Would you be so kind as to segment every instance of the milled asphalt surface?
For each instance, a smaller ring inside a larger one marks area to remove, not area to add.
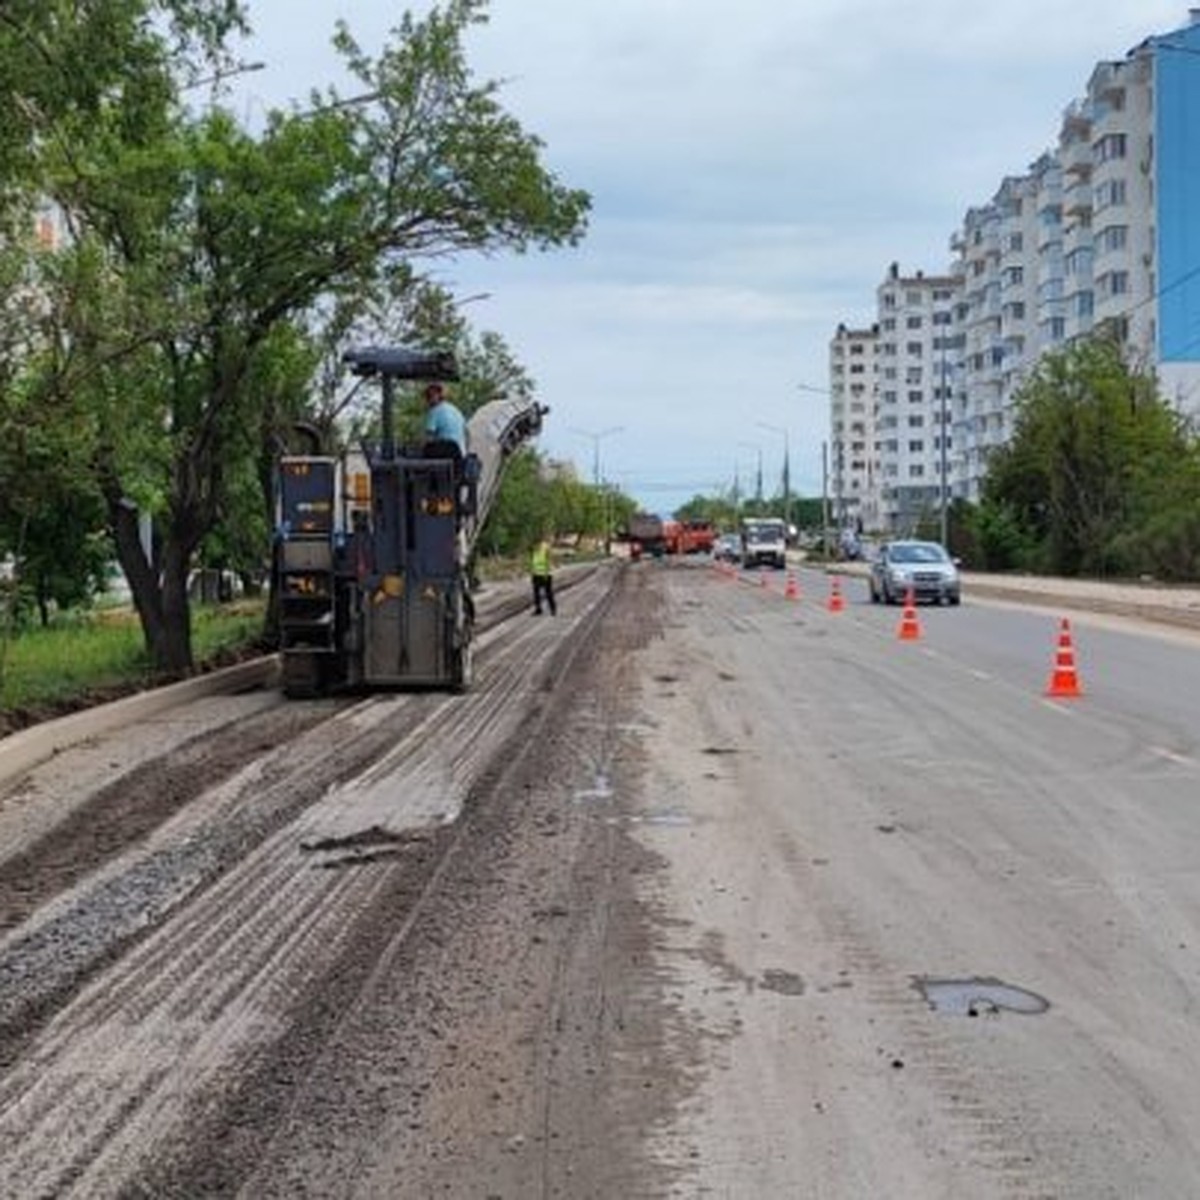
[[[0,739],[0,781],[11,778],[68,746],[144,716],[209,695],[229,694],[277,685],[278,657],[270,656],[50,721]],[[972,597],[1037,605],[1056,609],[1128,617],[1200,631],[1200,587],[1142,582],[1111,582],[1029,575],[1003,575],[963,571],[963,594],[968,603]],[[870,571],[865,562],[834,564],[829,571],[863,579]]]

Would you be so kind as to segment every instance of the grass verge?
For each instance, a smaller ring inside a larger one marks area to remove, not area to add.
[[[154,684],[137,615],[127,610],[107,610],[62,619],[49,627],[26,630],[7,645],[0,683],[0,715],[25,714],[36,721],[38,710],[79,708],[94,699],[133,691]],[[255,647],[262,633],[265,600],[245,600],[226,605],[194,606],[192,620],[193,658],[202,669],[236,661]],[[29,720],[9,720],[9,726],[25,724]]]

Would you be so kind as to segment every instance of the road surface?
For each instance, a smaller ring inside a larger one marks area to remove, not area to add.
[[[920,609],[920,639],[898,639],[899,610],[869,605],[862,580],[845,580],[846,610],[829,612],[825,575],[798,573],[799,598],[698,565],[645,562],[587,574],[562,589],[558,618],[529,616],[522,593],[487,597],[476,688],[464,698],[419,693],[284,704],[273,691],[201,699],[93,738],[0,785],[0,1188],[4,1196],[480,1197],[1191,1197],[1200,1178],[1200,931],[1199,638],[1188,631],[1071,614],[1082,698],[1044,697],[1060,631],[1058,614],[967,597],[960,609]]]

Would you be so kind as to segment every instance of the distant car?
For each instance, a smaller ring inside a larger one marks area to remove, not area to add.
[[[712,551],[714,558],[725,561],[736,562],[740,561],[741,553],[741,542],[739,536],[735,534],[723,534],[717,538]]]
[[[903,601],[910,588],[915,600],[958,605],[961,599],[961,582],[956,562],[940,543],[914,540],[898,540],[883,544],[870,564],[869,586],[871,602],[893,604]]]

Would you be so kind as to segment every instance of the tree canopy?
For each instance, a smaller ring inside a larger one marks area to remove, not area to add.
[[[1097,337],[1045,356],[1019,392],[1012,438],[990,457],[976,531],[987,566],[1016,567],[1059,574],[1099,576],[1153,574],[1165,578],[1196,578],[1200,555],[1200,461],[1195,435],[1185,420],[1159,396],[1153,376],[1129,368],[1115,342]]]
[[[194,115],[182,101],[186,87],[230,65],[230,36],[246,29],[246,13],[230,0],[10,0],[0,12],[0,76],[9,84],[19,118],[0,135],[10,229],[47,201],[65,224],[66,236],[54,252],[29,253],[21,264],[39,304],[20,385],[4,388],[2,422],[20,394],[42,396],[46,423],[72,428],[78,479],[100,500],[156,665],[165,672],[185,672],[191,663],[186,581],[195,553],[207,539],[232,537],[220,528],[254,479],[263,487],[266,460],[291,422],[310,407],[322,359],[339,337],[382,326],[407,301],[410,319],[431,287],[422,272],[453,255],[551,249],[576,243],[586,229],[588,194],[560,183],[543,163],[543,145],[500,106],[497,83],[474,79],[461,44],[466,28],[487,18],[485,0],[448,0],[419,19],[406,12],[380,52],[368,55],[340,22],[334,46],[364,92],[348,101],[331,89],[313,90],[307,109],[271,112],[261,133],[250,130],[216,102]],[[152,515],[154,538],[148,554],[139,530],[138,513]],[[528,387],[518,363],[507,362],[505,384]],[[494,366],[505,357],[495,343],[483,359]]]

